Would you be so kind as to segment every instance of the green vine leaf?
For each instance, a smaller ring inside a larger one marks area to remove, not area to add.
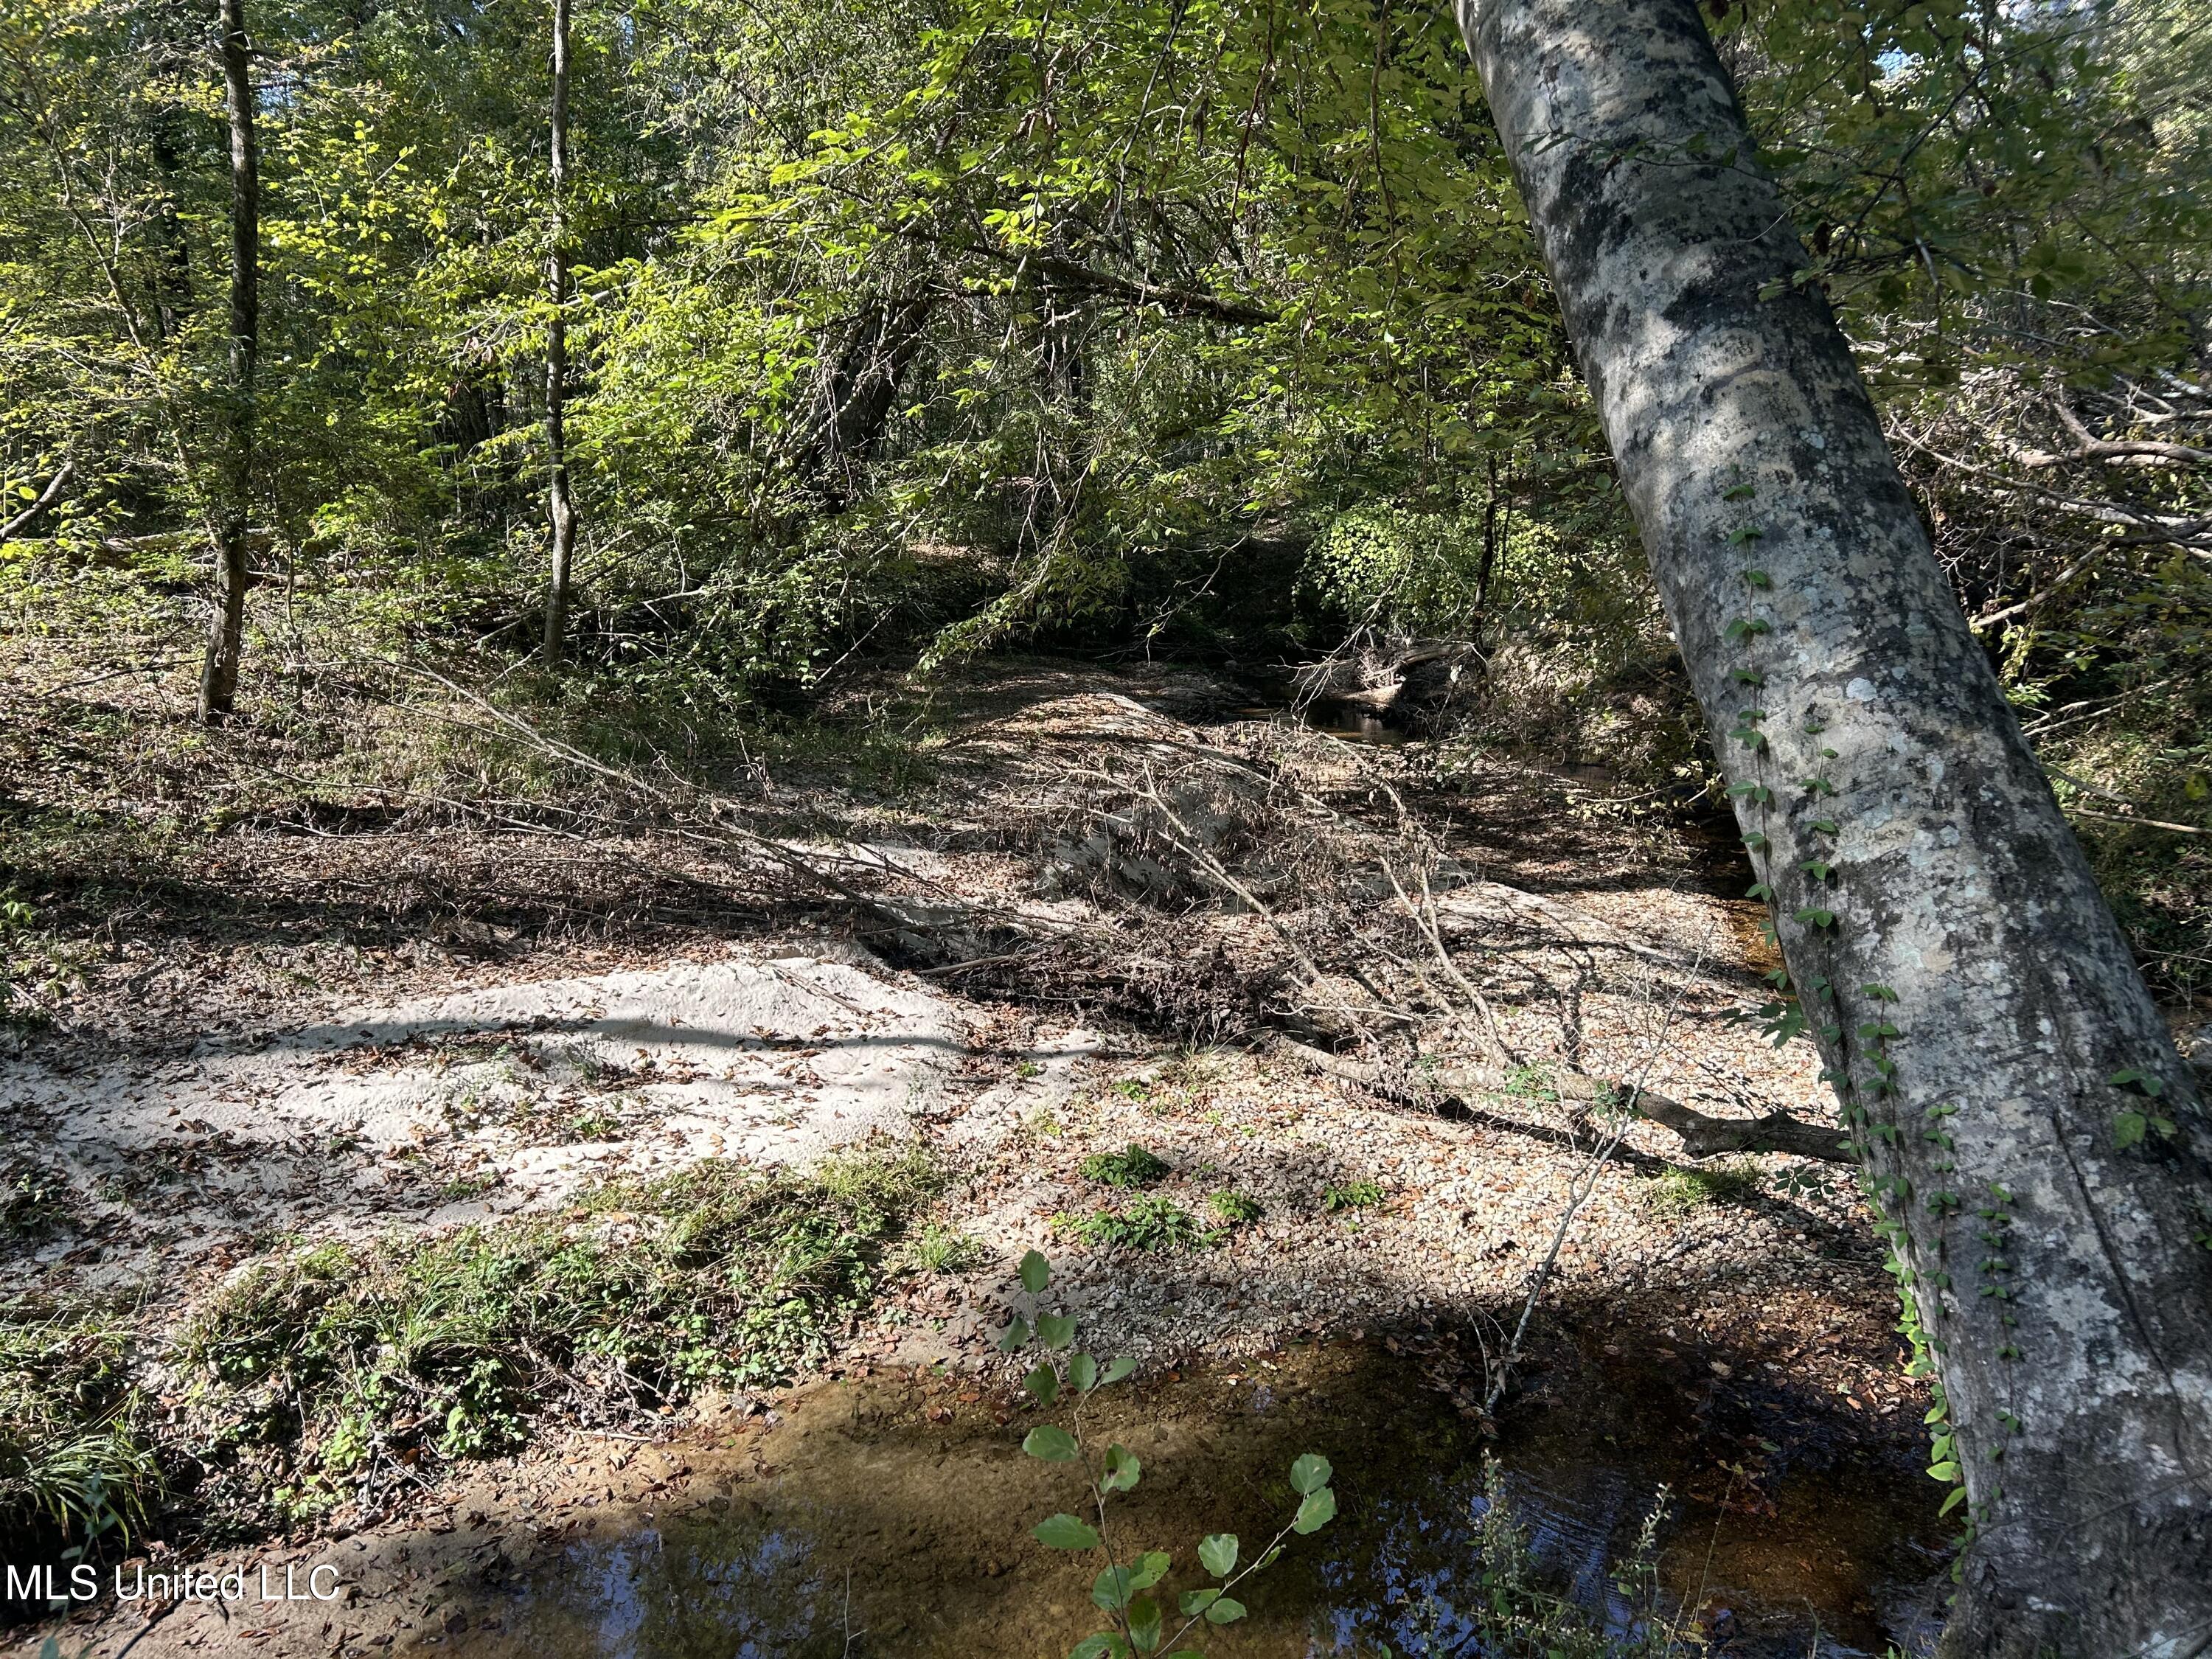
[[[1754,486],[1748,483],[1740,483],[1723,492],[1722,497],[1724,501],[1738,501],[1750,499],[1756,494]]]
[[[2171,1119],[2135,1111],[2116,1114],[2113,1121],[2115,1149],[2121,1151],[2129,1150],[2143,1140],[2148,1131],[2154,1131],[2162,1137],[2169,1137],[2176,1133],[2177,1126]]]

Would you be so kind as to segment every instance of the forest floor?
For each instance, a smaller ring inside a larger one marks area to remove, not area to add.
[[[1771,1048],[1750,1018],[1770,959],[1732,848],[1589,781],[1468,744],[1351,745],[1243,708],[1246,694],[1194,670],[1034,660],[988,664],[918,702],[892,675],[854,679],[806,733],[745,752],[727,790],[750,816],[734,840],[720,796],[658,813],[587,774],[523,799],[423,780],[409,723],[254,722],[202,737],[163,683],[100,682],[32,659],[13,669],[8,866],[51,1017],[20,1030],[0,1068],[8,1126],[0,1289],[20,1329],[101,1314],[204,1471],[107,1551],[131,1571],[338,1562],[347,1587],[337,1603],[102,1600],[18,1636],[22,1652],[58,1630],[68,1652],[362,1654],[501,1628],[454,1588],[564,1550],[580,1530],[726,1495],[799,1450],[838,1382],[893,1389],[913,1422],[1018,1438],[1018,1364],[996,1351],[1024,1250],[1044,1251],[1086,1346],[1230,1390],[1340,1341],[1378,1343],[1486,1441],[1582,1411],[1605,1376],[1666,1397],[1674,1474],[1705,1515],[1758,1518],[1803,1469],[1879,1469],[1902,1529],[1928,1535],[1936,1487],[1919,1474],[1924,1385],[1910,1376],[1881,1249],[1844,1172],[1774,1153],[1692,1164],[1669,1133],[1640,1121],[1594,1166],[1606,1126],[1553,1097],[1551,1067],[1637,1081],[1716,1115],[1822,1115],[1810,1047]],[[366,1255],[538,1224],[624,1242],[652,1224],[653,1194],[702,1169],[811,1170],[836,1151],[922,1168],[860,1233],[874,1265],[770,1376],[610,1402],[570,1373],[528,1402],[521,1446],[467,1457],[419,1425],[382,1424],[383,1478],[318,1478],[206,1431],[193,1322],[279,1316],[238,1291],[254,1273],[331,1243]],[[1428,848],[1443,957],[1473,977],[1518,1069],[1499,1093],[1441,1112],[1341,1082],[1251,1036],[1265,1007],[1302,1005],[1327,1028],[1327,998],[1285,988],[1285,941],[1315,954],[1393,902],[1360,848]],[[1583,1172],[1595,1182],[1565,1238],[1504,1404],[1483,1410],[1492,1369]],[[744,839],[769,833],[849,884],[890,871],[894,897],[857,906]],[[1026,1546],[1027,1512],[969,1520],[1007,1535],[975,1557],[994,1577]],[[465,702],[447,711],[468,731],[502,729]],[[1204,860],[1237,874],[1240,900],[1203,876]]]

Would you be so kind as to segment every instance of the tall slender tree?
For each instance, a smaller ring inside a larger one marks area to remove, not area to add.
[[[1759,873],[1805,1019],[1818,1038],[1942,1390],[1935,1474],[1961,1480],[1969,1541],[1943,1655],[2191,1656],[2212,1650],[2212,1125],[2073,836],[1935,558],[1840,332],[1692,0],[1458,0],[1460,21],[1519,183]]]
[[[256,375],[258,343],[259,180],[250,47],[242,0],[219,0],[220,49],[226,88],[231,176],[228,380],[222,455],[214,513],[215,605],[202,675],[198,713],[204,722],[217,721],[233,711],[242,648],[245,605],[250,578],[248,544],[256,417]]]
[[[570,274],[568,235],[568,111],[570,83],[570,0],[554,0],[550,153],[550,228],[545,271],[549,313],[546,338],[545,434],[548,453],[548,501],[551,541],[550,564],[544,633],[544,653],[547,665],[556,667],[562,662],[577,517],[570,492],[565,422],[568,357],[566,325]]]

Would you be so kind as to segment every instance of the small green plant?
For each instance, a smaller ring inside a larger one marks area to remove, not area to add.
[[[1049,1285],[1049,1263],[1034,1249],[1019,1264],[1026,1311],[1016,1312],[998,1346],[1007,1353],[1034,1348],[1039,1358],[1023,1382],[1042,1408],[1065,1399],[1073,1406],[1068,1427],[1043,1423],[1030,1430],[1022,1443],[1024,1453],[1046,1463],[1074,1465],[1086,1491],[1083,1508],[1092,1520],[1068,1512],[1055,1513],[1031,1528],[1031,1535],[1051,1550],[1093,1553],[1105,1564],[1094,1582],[1091,1601],[1106,1616],[1109,1628],[1086,1637],[1070,1650],[1067,1659],[1125,1659],[1167,1652],[1176,1659],[1203,1659],[1197,1650],[1181,1645],[1200,1626],[1225,1626],[1243,1618],[1248,1609],[1232,1593],[1279,1558],[1290,1537],[1316,1533],[1334,1517],[1337,1507],[1328,1460],[1309,1451],[1291,1463],[1288,1478],[1297,1501],[1288,1520],[1261,1549],[1246,1555],[1236,1534],[1209,1534],[1198,1546],[1199,1565],[1208,1582],[1174,1598],[1181,1623],[1166,1613],[1164,1584],[1175,1565],[1168,1551],[1146,1551],[1126,1561],[1108,1541],[1108,1511],[1113,1496],[1134,1490],[1142,1474],[1139,1459],[1119,1443],[1109,1442],[1100,1455],[1084,1419],[1099,1389],[1129,1378],[1136,1370],[1134,1359],[1121,1357],[1103,1365],[1091,1354],[1073,1351],[1077,1322],[1072,1315],[1043,1312],[1039,1299]]]
[[[1219,1235],[1203,1229],[1189,1212],[1161,1194],[1138,1199],[1119,1211],[1100,1210],[1085,1216],[1058,1215],[1054,1223],[1075,1239],[1101,1248],[1127,1248],[1157,1253],[1217,1243]]]
[[[1590,1611],[1548,1588],[1527,1531],[1516,1519],[1501,1466],[1492,1457],[1485,1463],[1485,1502],[1475,1530],[1485,1594],[1455,1610],[1474,1625],[1449,1644],[1430,1643],[1426,1650],[1539,1656],[1546,1659],[1680,1659],[1689,1651],[1674,1623],[1659,1616],[1658,1534],[1672,1498],[1662,1486],[1627,1556],[1613,1565],[1612,1587],[1627,1607],[1643,1614],[1611,1631]]]
[[[50,1236],[68,1220],[70,1189],[66,1176],[50,1168],[25,1160],[14,1162],[0,1170],[0,1237],[30,1243]]]
[[[568,1127],[565,1139],[571,1143],[586,1143],[619,1139],[623,1127],[620,1119],[603,1110],[586,1110],[571,1121]]]
[[[1712,1204],[1746,1201],[1758,1192],[1761,1181],[1760,1170],[1751,1165],[1718,1165],[1709,1168],[1672,1167],[1645,1183],[1642,1194],[1644,1203],[1659,1214],[1680,1218]]]
[[[985,1254],[979,1240],[934,1222],[926,1224],[918,1237],[907,1248],[902,1264],[910,1272],[920,1273],[958,1273],[980,1264]]]
[[[439,1196],[449,1201],[464,1201],[479,1197],[496,1189],[503,1184],[503,1177],[497,1170],[489,1170],[457,1176],[445,1182],[439,1189]]]
[[[1025,1080],[1036,1079],[1042,1074],[1044,1068],[1038,1061],[1024,1060],[1017,1064],[1015,1069],[1017,1076]]]
[[[1170,1166],[1140,1144],[1132,1142],[1121,1152],[1095,1154],[1085,1159],[1080,1168],[1085,1178],[1116,1188],[1138,1188],[1154,1185],[1170,1173]]]
[[[1384,1194],[1379,1184],[1371,1179],[1363,1179],[1340,1185],[1332,1184],[1325,1188],[1322,1197],[1322,1205],[1325,1211],[1333,1213],[1380,1206],[1384,1202]]]
[[[1510,1097],[1546,1102],[1556,1102],[1559,1097],[1549,1069],[1541,1066],[1521,1066],[1510,1069],[1504,1081],[1504,1092]]]
[[[14,888],[0,889],[0,1029],[12,1025],[32,1029],[46,1023],[40,1011],[24,996],[23,962],[17,958],[13,945],[17,936],[29,934],[38,917],[31,906],[16,896]],[[58,971],[49,975],[58,979]]]
[[[1250,1224],[1258,1220],[1262,1213],[1262,1208],[1257,1201],[1248,1195],[1227,1188],[1211,1192],[1206,1199],[1206,1208],[1224,1225],[1231,1227]]]
[[[1152,1085],[1150,1080],[1140,1078],[1127,1078],[1118,1080],[1111,1085],[1112,1092],[1131,1101],[1141,1103],[1149,1099],[1152,1091]]]

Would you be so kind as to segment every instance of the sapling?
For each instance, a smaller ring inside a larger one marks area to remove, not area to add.
[[[1142,1472],[1139,1459],[1119,1442],[1109,1442],[1101,1455],[1085,1430],[1085,1415],[1097,1391],[1132,1376],[1136,1362],[1124,1356],[1103,1364],[1093,1355],[1073,1350],[1077,1322],[1071,1314],[1042,1311],[1040,1299],[1050,1282],[1049,1263],[1033,1249],[1018,1264],[1026,1310],[1017,1313],[999,1340],[1002,1352],[1036,1351],[1037,1361],[1023,1382],[1042,1407],[1067,1395],[1073,1407],[1068,1426],[1044,1424],[1030,1430],[1023,1443],[1024,1452],[1045,1462],[1074,1464],[1083,1477],[1091,1520],[1066,1512],[1054,1514],[1031,1528],[1031,1535],[1050,1549],[1096,1553],[1104,1565],[1094,1583],[1091,1600],[1107,1617],[1110,1628],[1090,1635],[1072,1648],[1067,1659],[1124,1659],[1164,1652],[1174,1659],[1201,1659],[1197,1650],[1181,1645],[1201,1625],[1224,1626],[1246,1616],[1246,1606],[1231,1593],[1279,1558],[1289,1536],[1318,1532],[1337,1512],[1328,1460],[1308,1451],[1292,1462],[1288,1476],[1298,1504],[1290,1517],[1258,1552],[1245,1556],[1236,1534],[1209,1534],[1198,1547],[1199,1565],[1211,1582],[1175,1598],[1179,1624],[1165,1612],[1164,1585],[1174,1564],[1169,1552],[1153,1550],[1127,1559],[1109,1535],[1109,1500],[1136,1487]]]

